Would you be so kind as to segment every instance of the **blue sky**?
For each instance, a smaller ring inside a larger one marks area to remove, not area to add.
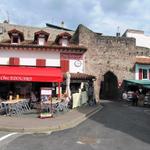
[[[150,0],[0,0],[0,22],[2,22],[9,17],[10,23],[14,24],[25,25],[45,27],[45,23],[49,23],[57,25],[60,25],[61,21],[64,21],[66,27],[75,30],[78,25],[82,24],[86,26],[96,32],[100,32],[106,35],[115,35],[118,29],[118,26],[121,33],[122,34],[127,28],[134,29],[144,30],[146,34],[150,34],[150,14],[149,16],[150,8]]]

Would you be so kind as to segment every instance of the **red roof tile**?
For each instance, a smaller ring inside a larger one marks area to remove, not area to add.
[[[89,80],[96,79],[96,77],[95,76],[83,73],[78,73],[80,72],[76,73],[70,73],[71,75],[71,79],[78,80]],[[65,78],[65,75],[64,76]]]
[[[136,59],[136,63],[139,64],[150,64],[150,57],[141,56],[137,56]]]
[[[9,31],[8,32],[9,37],[11,37],[13,33],[18,33],[21,39],[22,42],[24,40],[24,36],[23,32],[20,31],[16,29],[13,29]]]

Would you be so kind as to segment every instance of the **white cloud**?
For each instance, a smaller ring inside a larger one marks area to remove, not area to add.
[[[150,17],[149,13],[150,7],[150,1],[148,0],[118,0],[90,0],[92,1],[84,0],[79,1],[75,0],[41,0],[37,2],[37,0],[9,0],[11,1],[5,0],[1,0],[0,7],[0,21],[7,19],[7,11],[9,11],[9,15],[11,23],[30,25],[36,26],[39,25],[45,26],[46,21],[48,23],[59,24],[63,20],[68,28],[75,29],[77,25],[82,23],[93,30],[97,32],[101,32],[108,35],[114,35],[117,30],[118,25],[122,33],[124,32],[126,28],[132,28],[145,30],[148,33],[150,33],[150,28],[148,24],[150,23]]]

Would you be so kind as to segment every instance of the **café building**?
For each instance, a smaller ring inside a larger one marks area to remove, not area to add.
[[[52,89],[52,96],[59,97],[62,93],[66,91],[66,72],[69,72],[71,75],[71,81],[73,81],[72,85],[77,85],[80,83],[74,81],[78,81],[91,80],[95,77],[88,75],[84,74],[84,53],[88,50],[84,47],[70,42],[72,35],[64,31],[56,36],[55,40],[51,41],[51,33],[46,32],[48,31],[40,30],[35,32],[32,40],[25,39],[24,32],[14,28],[8,31],[8,39],[3,39],[0,43],[0,97],[4,99],[8,99],[8,93],[11,91],[13,94],[14,99],[16,95],[18,95],[23,98],[28,98],[32,90],[40,100],[40,90],[44,87],[48,87]]]

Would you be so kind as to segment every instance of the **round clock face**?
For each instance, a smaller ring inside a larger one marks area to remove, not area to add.
[[[81,65],[82,64],[80,60],[76,60],[74,63],[74,64],[76,67],[80,67]]]

